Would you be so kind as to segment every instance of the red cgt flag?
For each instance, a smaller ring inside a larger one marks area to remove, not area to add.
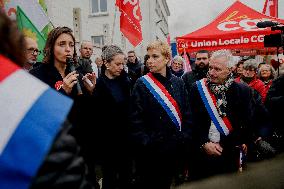
[[[187,55],[185,48],[184,47],[183,57],[185,62],[184,63],[184,67],[183,65],[184,71],[184,73],[189,72],[193,71],[192,70],[190,63],[190,61]]]
[[[262,13],[268,16],[277,17],[278,17],[278,0],[266,0],[264,4],[263,10]]]
[[[139,0],[116,0],[116,5],[119,9],[121,13],[120,18],[120,29],[121,31],[124,35],[134,47],[138,45],[143,39],[142,36],[142,32],[140,22],[142,20],[142,16],[140,11]]]

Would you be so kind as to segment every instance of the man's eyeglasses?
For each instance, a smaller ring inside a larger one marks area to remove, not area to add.
[[[37,49],[31,48],[30,48],[26,50],[34,55],[35,54],[40,55],[41,53],[41,51]]]
[[[202,58],[197,58],[195,59],[199,61],[202,60],[207,60],[209,58],[205,57],[200,57]]]

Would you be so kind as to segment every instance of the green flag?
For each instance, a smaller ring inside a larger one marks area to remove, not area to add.
[[[49,32],[54,28],[52,24],[50,23],[46,25],[41,32],[43,36],[47,39],[48,35]],[[45,11],[46,14],[48,14],[47,9],[47,7],[45,3],[45,0],[39,0],[39,3],[44,11]]]
[[[37,41],[38,47],[40,51],[43,52],[43,51],[45,44],[46,40],[43,36],[37,29],[34,25],[30,20],[19,6],[17,6],[17,22],[19,29],[23,32],[25,36],[35,39]],[[38,56],[38,61],[42,61],[43,57],[43,53],[42,53]]]

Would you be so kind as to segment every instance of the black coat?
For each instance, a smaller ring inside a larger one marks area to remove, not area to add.
[[[206,76],[208,69],[205,69],[201,70],[196,67],[192,72],[186,72],[182,77],[183,80],[185,84],[186,88],[189,94],[191,91],[192,85],[197,81],[201,79],[206,78]]]
[[[247,86],[239,83],[233,82],[226,94],[227,104],[227,115],[233,127],[233,131],[226,137],[221,135],[221,139],[220,143],[226,144],[226,146],[231,147],[237,146],[241,144],[247,144],[259,136],[263,136],[268,133],[266,133],[266,129],[271,127],[270,122],[267,111],[263,105],[261,101],[261,97],[253,90]],[[193,123],[194,127],[194,133],[195,141],[198,148],[203,144],[209,141],[208,136],[211,120],[203,102],[198,91],[196,83],[193,86],[190,96],[190,106],[192,110]]]
[[[273,81],[273,82],[268,92],[266,100],[266,106],[268,109],[271,115],[274,128],[275,128],[280,131],[281,131],[281,134],[284,135],[283,118],[284,100],[284,76],[280,76],[280,77]]]
[[[153,95],[148,89],[143,82],[141,78],[137,80],[132,93],[131,112],[131,124],[133,140],[140,146],[150,145],[154,143],[161,143],[165,145],[171,141],[180,142],[189,139],[191,135],[190,131],[191,121],[191,117],[188,105],[187,94],[183,81],[179,78],[171,74],[170,70],[167,68],[167,77],[164,77],[159,74],[152,74],[167,90],[176,101],[180,109],[182,116],[182,132],[176,127],[166,112],[158,102]],[[168,146],[169,148],[172,146]]]
[[[96,148],[101,150],[99,153],[103,155],[109,155],[109,153],[121,153],[124,148],[128,140],[129,133],[128,118],[129,111],[130,87],[130,81],[124,72],[122,75],[117,78],[113,80],[108,79],[104,74],[98,80],[92,96],[93,100],[93,104],[89,104],[92,108],[91,115],[94,118],[92,122],[91,121],[87,130],[90,140],[90,145],[94,145]],[[110,88],[113,86],[112,83],[117,87],[114,91]],[[95,149],[92,146],[91,149]]]
[[[55,84],[59,81],[63,81],[63,78],[55,67],[54,64],[50,63],[46,64],[42,63],[42,64],[32,69],[29,73],[33,75],[42,81],[47,84],[52,88],[56,89]],[[88,63],[84,62],[84,64],[77,64],[76,66],[76,70],[79,75],[78,79],[83,92],[83,94],[88,94],[88,93],[83,84],[82,77],[87,73],[91,73],[91,70],[85,65]],[[63,94],[70,97],[75,98],[77,95],[77,88],[74,86],[70,95],[67,94],[62,88],[59,90],[58,91]],[[65,73],[66,75],[71,72],[69,67],[67,65]]]
[[[70,124],[66,121],[63,125],[50,150],[39,170],[31,185],[31,189],[79,189],[92,189],[93,187],[86,179],[86,172],[84,163],[83,159],[79,154],[79,147],[74,138],[70,133]]]

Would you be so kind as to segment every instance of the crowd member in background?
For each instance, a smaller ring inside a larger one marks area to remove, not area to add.
[[[149,58],[150,57],[146,54],[144,57],[144,60],[143,65],[141,69],[142,73],[142,75],[147,75],[145,74],[149,73],[149,69],[147,65],[147,62]]]
[[[119,47],[114,45],[110,45],[102,52],[102,56],[105,61],[104,64],[106,68],[104,74],[99,77],[93,94],[94,100],[94,104],[91,106],[97,108],[91,113],[97,116],[97,118],[86,131],[87,131],[85,137],[89,137],[89,145],[88,149],[91,155],[94,151],[98,151],[99,154],[95,154],[92,160],[97,160],[102,163],[102,170],[103,176],[102,187],[105,189],[131,189],[130,185],[131,181],[130,177],[131,173],[131,163],[129,143],[129,132],[128,119],[129,107],[130,91],[131,87],[130,80],[123,69],[125,55]]]
[[[48,87],[27,73],[21,71],[19,67],[23,67],[26,62],[26,58],[24,49],[25,45],[23,36],[18,30],[15,22],[12,22],[4,13],[0,12],[0,41],[2,45],[0,47],[0,56],[1,94],[2,94],[0,103],[2,107],[6,107],[0,113],[1,125],[10,129],[14,126],[16,120],[20,118],[24,115],[25,118],[20,123],[9,143],[12,145],[12,151],[5,157],[6,152],[8,152],[9,144],[4,148],[0,155],[0,188],[9,188],[54,189],[62,188],[79,189],[93,189],[92,185],[86,181],[84,161],[79,154],[79,147],[74,138],[70,133],[71,125],[65,118],[72,103],[70,99],[48,88],[48,92],[38,98],[50,96],[49,101],[44,101],[41,108],[30,111],[25,114],[21,110],[34,100],[35,96],[41,90]],[[12,142],[16,133],[21,134],[19,140]],[[10,82],[8,88],[2,90],[6,82]],[[15,92],[20,94],[16,99],[12,94]],[[42,158],[42,163],[36,164],[38,158]],[[35,103],[32,107],[39,107],[41,103]],[[41,154],[42,150],[47,148],[46,154]],[[11,74],[7,79],[2,77],[8,74],[7,73]],[[1,138],[5,136],[5,132],[1,132]],[[34,90],[27,89],[30,85]],[[27,158],[24,163],[22,157]],[[17,75],[12,81],[13,75]],[[17,104],[22,105],[15,108]],[[31,113],[36,113],[33,117]],[[29,120],[27,116],[32,116]]]
[[[88,41],[83,41],[79,50],[80,52],[80,57],[78,57],[78,64],[75,65],[77,71],[82,72],[82,74],[92,73],[93,71],[92,66],[92,62],[91,57],[93,53],[93,47],[92,42]]]
[[[138,78],[142,76],[141,71],[142,64],[138,59],[136,56],[136,55],[135,51],[130,51],[126,54],[128,54],[127,60],[128,74],[131,80],[132,85],[134,85],[134,84]]]
[[[25,52],[27,60],[28,61],[24,64],[23,69],[27,70],[28,71],[41,64],[38,61],[37,63],[38,54],[39,56],[41,52],[38,48],[38,46],[37,41],[29,37],[25,37]]]
[[[243,65],[244,61],[240,60],[242,61],[239,61],[236,65],[236,72],[234,76],[236,78],[241,77],[243,73]]]
[[[275,129],[275,137],[273,142],[279,151],[283,152],[284,148],[284,135],[283,118],[284,98],[284,75],[283,75],[278,78],[274,80],[268,92],[266,102],[266,106],[268,109],[272,117],[273,128]]]
[[[195,66],[195,68],[192,72],[188,72],[183,75],[182,78],[185,84],[188,93],[190,93],[192,85],[196,81],[206,77],[208,71],[209,59],[209,52],[206,50],[201,50],[196,53]]]
[[[184,68],[183,70],[184,64],[184,60],[181,56],[177,55],[173,58],[173,59],[170,66],[171,66],[171,70],[174,75],[178,77],[182,77],[182,76],[184,73]]]
[[[261,96],[262,97],[262,101],[264,102],[266,97],[267,91],[266,91],[264,83],[259,79],[257,77],[257,71],[258,65],[255,59],[249,59],[245,61],[243,65],[243,72],[241,76],[235,79],[236,82],[241,82],[246,84],[257,91]]]
[[[102,69],[103,61],[101,57],[97,57],[95,60],[95,63],[92,63],[92,68],[95,73],[97,78],[101,76],[102,74]]]
[[[47,40],[45,48],[44,47],[45,54],[42,65],[31,70],[30,73],[61,93],[74,98],[77,96],[79,91],[77,90],[76,85],[79,81],[79,86],[81,87],[83,94],[91,94],[95,86],[96,78],[94,74],[90,73],[82,73],[83,70],[71,71],[71,66],[73,65],[67,63],[66,60],[68,58],[72,59],[76,67],[77,62],[75,46],[75,39],[70,28],[66,27],[57,27],[52,30],[49,34]],[[92,84],[91,86],[87,82],[87,78]]]
[[[258,74],[258,78],[264,83],[266,91],[268,92],[269,89],[272,84],[272,82],[275,78],[276,74],[275,71],[271,65],[267,64],[263,64],[259,67]]]
[[[240,153],[246,154],[247,150],[247,145],[258,138],[258,136],[262,136],[261,129],[266,127],[268,123],[268,117],[267,112],[262,103],[258,94],[248,86],[235,82],[232,73],[231,68],[234,62],[231,52],[227,50],[218,50],[212,54],[209,65],[208,77],[198,81],[193,86],[192,91],[189,97],[189,104],[191,108],[194,128],[193,139],[195,143],[196,157],[191,166],[192,170],[188,171],[192,179],[196,179],[221,173],[236,171],[240,168]]]
[[[138,178],[137,183],[138,188],[144,189],[146,188],[151,189],[158,188],[169,189],[173,178],[178,171],[179,165],[183,160],[187,158],[184,149],[184,145],[189,148],[187,143],[190,136],[191,116],[188,108],[187,93],[182,79],[176,77],[172,75],[170,70],[167,66],[171,58],[171,51],[168,44],[160,41],[156,41],[147,45],[147,54],[149,57],[147,64],[150,72],[137,80],[132,92],[131,111],[131,118],[132,140],[135,145],[134,149],[138,152],[136,161]]]

